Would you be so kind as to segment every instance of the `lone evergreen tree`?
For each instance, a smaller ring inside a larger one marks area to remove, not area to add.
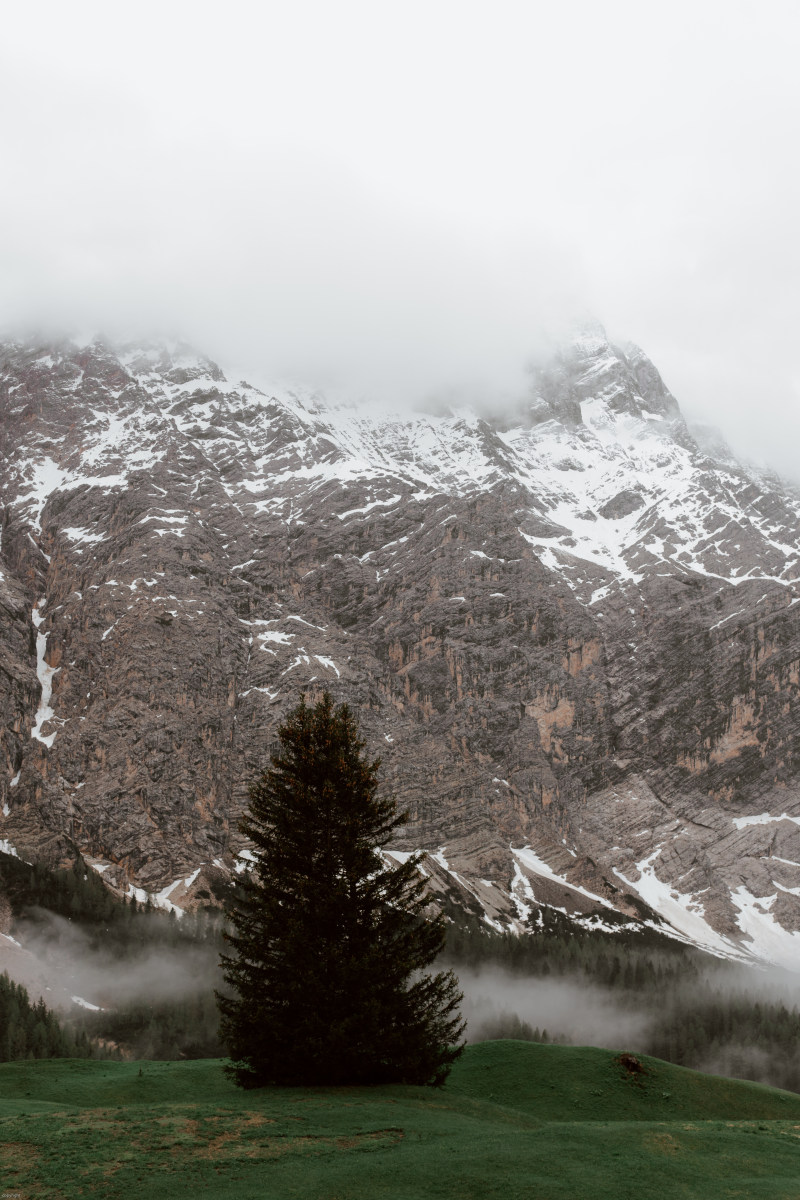
[[[279,743],[269,768],[250,792],[251,804],[240,828],[253,842],[255,859],[250,875],[240,882],[228,915],[234,929],[225,936],[233,952],[221,959],[230,994],[218,994],[222,1035],[233,1063],[227,1069],[240,1086],[374,1084],[388,1082],[441,1085],[463,1048],[457,979],[452,972],[425,973],[444,943],[444,918],[425,916],[426,901],[415,855],[398,866],[388,865],[379,851],[408,817],[397,813],[394,800],[377,797],[379,760],[367,762],[353,716],[345,703],[335,707],[328,692],[315,706],[307,706],[304,696],[278,732]]]

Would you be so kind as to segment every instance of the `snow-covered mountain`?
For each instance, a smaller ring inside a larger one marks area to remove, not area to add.
[[[723,447],[699,444],[652,364],[638,347],[615,347],[595,328],[583,332],[532,379],[530,395],[496,417],[465,411],[394,416],[286,388],[266,391],[226,380],[217,365],[182,346],[8,343],[0,349],[0,502],[2,509],[0,668],[0,844],[57,861],[80,849],[118,889],[144,888],[166,905],[200,903],[248,852],[236,826],[250,783],[265,765],[273,729],[303,690],[326,686],[355,706],[368,741],[383,757],[383,778],[412,818],[396,854],[425,847],[431,884],[498,927],[518,927],[548,903],[591,925],[661,920],[676,934],[721,953],[800,965],[800,723],[796,710],[800,675],[800,496],[783,481],[738,464]]]

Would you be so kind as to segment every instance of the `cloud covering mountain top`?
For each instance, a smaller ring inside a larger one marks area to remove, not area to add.
[[[469,393],[500,402],[525,386],[525,367],[544,340],[587,312],[599,315],[615,337],[628,336],[648,347],[689,415],[724,427],[736,446],[794,473],[793,435],[800,432],[794,337],[798,316],[796,222],[798,178],[788,147],[797,143],[798,83],[791,56],[796,12],[780,2],[759,16],[713,1],[699,11],[682,2],[663,12],[619,1],[600,8],[583,2],[554,12],[509,1],[488,12],[452,3],[404,5],[401,12],[349,0],[333,9],[314,0],[292,6],[228,4],[223,15],[206,4],[104,8],[93,0],[80,0],[68,9],[50,2],[8,14],[0,54],[6,187],[0,201],[0,323],[173,330],[251,373],[291,375],[374,395],[396,407]]]

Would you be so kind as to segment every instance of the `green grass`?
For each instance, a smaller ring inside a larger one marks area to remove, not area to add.
[[[238,1090],[224,1078],[220,1062],[121,1063],[63,1060],[0,1064],[0,1196],[14,1192],[27,1200],[69,1200],[79,1196],[134,1200],[205,1200],[428,1200],[639,1200],[690,1197],[700,1200],[800,1200],[800,1096],[742,1082],[705,1076],[642,1057],[645,1074],[629,1074],[608,1050],[494,1041],[470,1047],[442,1090],[407,1087]]]

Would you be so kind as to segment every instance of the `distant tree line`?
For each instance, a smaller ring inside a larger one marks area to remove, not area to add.
[[[41,999],[32,1004],[26,988],[10,980],[6,971],[0,974],[0,1062],[30,1059],[73,1057],[85,1058],[93,1055],[93,1047],[85,1031],[74,1032],[63,1026]]]
[[[132,910],[111,893],[96,874],[79,857],[71,869],[54,870],[40,863],[29,864],[13,856],[0,853],[0,886],[10,902],[16,917],[30,914],[32,910],[44,909],[68,919],[74,919],[88,926],[120,924]]]
[[[137,1000],[112,1010],[82,1013],[75,1019],[82,1031],[93,1041],[109,1042],[121,1047],[127,1057],[138,1059],[171,1060],[213,1058],[225,1056],[225,1049],[219,1038],[219,1014],[212,986],[208,985],[193,994],[179,999],[149,1003]]]
[[[109,955],[121,961],[134,958],[146,950],[177,952],[188,946],[207,945],[214,961],[222,945],[223,915],[216,905],[178,918],[174,912],[165,912],[150,903],[116,897],[80,857],[71,868],[54,870],[42,864],[28,864],[15,857],[0,853],[0,890],[10,900],[13,916],[12,933],[19,922],[29,925],[46,924],[51,913],[63,918],[84,935],[88,949]],[[199,980],[196,992],[179,1000],[151,1002],[138,999],[112,1010],[74,1012],[60,1022],[49,1014],[66,1038],[66,1045],[87,1046],[92,1057],[114,1057],[120,1052],[136,1058],[170,1059],[216,1057],[224,1052],[218,1037],[219,1016],[213,993],[214,979]],[[25,1051],[12,1057],[52,1057],[37,1052],[41,1038],[35,1044],[26,1039]],[[41,1012],[42,1001],[35,1007]]]
[[[729,994],[716,983],[703,981],[688,996],[676,988],[662,998],[662,1023],[652,1039],[648,1052],[676,1064],[764,1082],[800,1093],[800,1014],[796,1007],[789,1009],[781,1002],[771,1002],[738,993]]]
[[[90,950],[101,946],[105,952],[127,958],[139,948],[157,945],[165,947],[210,942],[216,946],[220,941],[223,917],[218,905],[209,904],[194,914],[185,914],[178,920],[174,911],[165,911],[153,905],[149,897],[143,903],[132,897],[119,898],[106,887],[99,876],[79,857],[71,868],[54,870],[40,863],[32,865],[0,852],[0,891],[8,897],[15,919],[35,923],[46,920],[51,912],[77,925],[87,937]]]
[[[540,928],[528,934],[497,934],[473,920],[451,924],[445,958],[457,967],[494,966],[529,979],[562,978],[602,987],[617,995],[619,1008],[652,1016],[649,1035],[632,1049],[690,1068],[745,1078],[800,1092],[800,1010],[761,994],[755,983],[751,993],[741,987],[741,966],[719,959],[653,931],[646,935],[575,929],[562,914],[542,909]],[[569,1042],[569,1030],[540,1030],[513,1013],[501,1013],[482,1027],[482,1036],[539,1041]]]
[[[454,964],[473,967],[491,963],[514,974],[536,977],[586,975],[596,984],[628,991],[651,987],[660,989],[666,982],[698,978],[709,959],[704,953],[653,930],[626,930],[626,922],[620,918],[618,932],[576,927],[563,913],[545,908],[539,910],[536,930],[526,933],[497,933],[481,922],[446,905],[445,910],[450,919],[444,958]]]

